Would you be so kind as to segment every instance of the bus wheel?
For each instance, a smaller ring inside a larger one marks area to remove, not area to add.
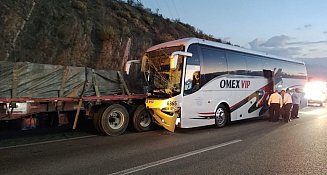
[[[149,131],[152,130],[154,125],[153,124],[152,117],[145,107],[144,105],[139,105],[136,109],[133,114],[133,121],[132,119],[134,129],[139,132]]]
[[[103,133],[107,135],[115,136],[120,135],[125,132],[126,129],[128,125],[129,119],[129,115],[125,107],[121,105],[117,104],[113,104],[105,108],[101,115],[101,125],[100,125]]]
[[[225,106],[223,105],[219,105],[216,111],[215,116],[215,122],[216,126],[220,128],[225,126],[227,123],[229,119],[229,113]]]

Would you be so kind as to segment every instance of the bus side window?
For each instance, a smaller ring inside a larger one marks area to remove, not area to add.
[[[237,53],[226,52],[227,62],[228,68],[228,72],[229,74],[240,75],[246,75],[248,73],[247,68],[246,56],[245,54]]]
[[[203,67],[201,74],[203,74],[204,79],[205,80],[201,79],[201,86],[202,86],[211,80],[219,76],[227,74],[227,62],[224,50],[210,47],[205,46],[201,47],[201,48]]]

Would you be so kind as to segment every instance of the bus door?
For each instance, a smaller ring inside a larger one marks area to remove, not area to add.
[[[205,109],[205,105],[204,100],[203,93],[200,89],[200,66],[196,65],[187,65],[186,69],[185,78],[185,82],[182,104],[181,127],[184,128],[195,127],[213,124],[212,121],[208,120],[208,118],[200,115],[201,110]]]

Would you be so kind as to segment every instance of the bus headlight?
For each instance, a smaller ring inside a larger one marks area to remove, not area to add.
[[[180,110],[179,109],[178,107],[164,107],[166,108],[162,108],[161,111],[169,115],[172,115]]]

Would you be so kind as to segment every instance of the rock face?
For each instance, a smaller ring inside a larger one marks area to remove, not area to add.
[[[142,4],[131,1],[127,3],[116,0],[64,0],[60,1],[56,0],[2,0],[0,4],[0,61],[10,61],[14,62],[23,61],[38,63],[54,64],[74,66],[86,66],[98,69],[105,69],[122,70],[123,59],[140,59],[145,50],[151,46],[166,41],[187,37],[197,37],[211,40],[220,41],[220,40],[204,34],[190,25],[182,23],[177,20],[173,21],[164,18],[159,14],[155,14],[148,9],[145,9]]]

